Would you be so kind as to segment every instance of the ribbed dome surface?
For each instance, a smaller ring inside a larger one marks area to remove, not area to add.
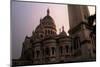
[[[62,28],[62,32],[58,35],[61,36],[67,36],[66,32],[64,30],[64,25]]]
[[[52,17],[47,15],[47,17],[46,15],[43,19],[43,21],[46,21],[43,23],[49,23],[54,24],[55,23]]]
[[[53,19],[49,14],[49,8],[47,11],[47,15],[42,19],[40,19],[40,25],[37,26],[36,30],[39,29],[41,29],[41,25],[43,28],[50,28],[56,30],[56,26],[54,20]]]
[[[48,8],[47,13],[47,15],[43,18],[41,23],[42,23],[44,27],[47,26],[45,27],[50,27],[55,29],[56,31],[55,27],[56,28],[55,22],[53,18],[50,16],[50,12]]]
[[[49,14],[49,9],[47,10],[47,14],[44,18],[43,16],[43,19],[40,19],[40,24],[36,27],[35,32],[37,35],[37,37],[44,38],[48,36],[55,36],[56,34],[56,27],[55,23],[53,19]]]
[[[58,35],[61,36],[67,36],[66,32],[64,31],[63,31]]]

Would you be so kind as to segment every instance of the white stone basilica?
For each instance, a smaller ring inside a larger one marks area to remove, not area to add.
[[[32,35],[31,37],[26,36],[26,37],[23,43],[22,53],[20,59],[13,61],[13,64],[17,65],[38,64],[42,64],[57,63],[68,62],[85,61],[94,61],[96,57],[96,37],[95,33],[92,33],[92,31],[94,28],[94,27],[92,24],[90,27],[88,19],[85,19],[91,17],[89,14],[88,10],[86,6],[75,6],[69,5],[68,7],[69,17],[69,21],[70,27],[69,34],[68,36],[64,30],[64,28],[62,25],[62,30],[58,35],[57,32],[56,27],[54,19],[50,16],[50,11],[51,10],[47,9],[47,15],[42,19],[40,19],[40,24],[35,28],[37,29],[33,30]]]

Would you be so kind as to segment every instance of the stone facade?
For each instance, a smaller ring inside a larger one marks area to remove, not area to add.
[[[40,19],[40,24],[35,28],[37,29],[33,30],[32,35],[31,37],[26,36],[26,37],[23,43],[22,53],[20,59],[19,59],[20,61],[16,60],[18,61],[13,60],[13,65],[24,65],[33,64],[31,65],[36,64],[41,64],[58,63],[67,62],[82,61],[95,60],[96,56],[96,41],[95,43],[96,35],[94,33],[90,33],[92,32],[93,28],[93,26],[89,26],[88,23],[88,21],[85,21],[81,18],[83,18],[83,14],[85,15],[84,12],[87,14],[86,15],[86,17],[89,17],[88,13],[86,13],[87,12],[86,10],[88,9],[83,10],[84,9],[82,8],[87,8],[85,7],[81,7],[77,6],[73,7],[70,5],[68,6],[69,10],[69,19],[72,21],[69,21],[70,26],[71,26],[69,31],[69,35],[68,36],[64,30],[64,28],[62,25],[62,30],[58,35],[57,32],[56,27],[54,19],[50,16],[50,11],[51,10],[47,9],[47,15],[42,19]],[[82,14],[74,14],[74,16],[70,16],[73,14],[73,8],[75,12],[79,11],[80,12],[79,8],[81,8],[81,9]],[[75,16],[78,15],[77,17],[79,18],[76,18]],[[78,21],[74,20],[77,19]],[[84,19],[87,20],[89,19]],[[84,11],[82,12],[82,10]],[[75,24],[77,25],[74,25]],[[90,35],[91,34],[91,37]],[[29,62],[31,63],[28,63]]]
[[[96,53],[92,50],[97,50],[95,49],[97,48],[93,49],[94,48],[93,44],[94,45],[96,46],[96,42],[95,39],[96,41],[96,36],[95,32],[96,32],[96,28],[95,27],[97,26],[92,24],[97,22],[95,21],[96,19],[96,15],[95,14],[91,16],[89,14],[88,7],[86,6],[81,6],[77,5],[79,6],[76,5],[72,6],[74,5],[69,5],[68,8],[69,13],[69,17],[70,21],[69,19],[70,24],[70,28],[69,32],[71,36],[71,37],[75,38],[78,37],[80,42],[80,46],[79,44],[77,48],[79,48],[81,52],[83,58],[84,56],[84,58],[88,57],[86,58],[91,57],[95,57]],[[95,29],[95,31],[94,33],[90,33],[94,31],[92,30]],[[92,34],[94,36],[89,36]],[[92,20],[92,22],[90,21]],[[92,39],[93,37],[93,41]],[[91,20],[90,19],[91,17]],[[95,43],[92,43],[93,42]]]

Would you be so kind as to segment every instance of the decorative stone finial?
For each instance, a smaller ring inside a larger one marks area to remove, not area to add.
[[[61,33],[61,28],[59,28],[59,33]]]
[[[64,26],[62,26],[62,31],[64,31]]]
[[[40,23],[42,20],[42,18],[40,18]]]
[[[49,15],[50,11],[48,7],[47,11],[47,15]]]

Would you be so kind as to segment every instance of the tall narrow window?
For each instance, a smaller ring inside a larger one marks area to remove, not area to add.
[[[71,45],[71,53],[73,51],[73,47]]]
[[[50,30],[48,30],[48,34],[50,34]]]
[[[79,37],[76,37],[74,40],[74,49],[80,48],[80,41]]]
[[[45,35],[47,35],[47,30],[45,30]]]
[[[33,55],[32,55],[34,59],[34,52],[33,50],[32,54],[33,52]]]
[[[48,47],[45,49],[46,55],[50,55],[50,51]]]
[[[80,49],[81,45],[80,42],[80,38],[79,37],[77,38],[78,42],[78,46]]]
[[[52,55],[56,54],[55,53],[55,47],[52,47]]]
[[[74,39],[74,49],[76,49],[76,39]]]
[[[60,50],[61,55],[63,53],[62,49],[63,50],[62,46],[61,45]]]
[[[65,46],[66,50],[67,54],[68,52],[68,46]]]
[[[40,37],[43,38],[43,35],[41,33]]]
[[[40,53],[41,52],[37,50],[36,53],[36,57],[39,57]]]

